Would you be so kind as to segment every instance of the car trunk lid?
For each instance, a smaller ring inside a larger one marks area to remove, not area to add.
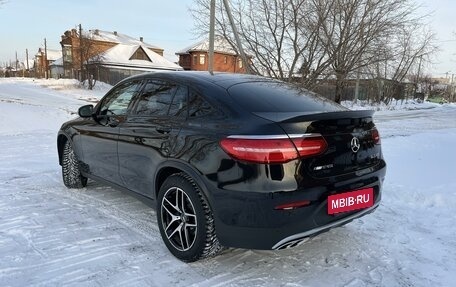
[[[375,165],[381,160],[381,152],[379,134],[372,119],[373,111],[338,111],[336,112],[314,113],[298,114],[300,113],[253,113],[256,115],[263,118],[277,122],[288,135],[292,139],[300,136],[321,135],[325,140],[327,144],[326,150],[321,154],[301,159],[303,166],[309,174],[315,177],[326,177],[353,172],[365,169]]]

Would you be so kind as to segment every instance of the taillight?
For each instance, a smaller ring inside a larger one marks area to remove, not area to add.
[[[220,143],[222,148],[231,156],[236,159],[246,161],[260,163],[282,163],[290,161],[298,157],[297,151],[292,142],[288,138],[274,139],[255,139],[233,138],[224,138]]]
[[[375,128],[374,127],[371,131],[372,141],[373,139],[374,144],[378,144],[382,143],[380,141],[380,135],[377,129]]]
[[[291,138],[285,135],[257,136],[230,136],[221,140],[220,144],[224,151],[232,157],[239,160],[257,163],[267,163],[271,164],[278,163],[285,163],[301,157],[319,154],[325,150],[327,145],[325,141],[321,135],[316,135],[312,134],[308,135],[291,136]]]
[[[319,135],[319,136],[308,137],[296,138],[292,138],[292,140],[296,147],[301,158],[302,157],[316,155],[321,153],[325,151],[327,147],[327,144],[323,137]]]

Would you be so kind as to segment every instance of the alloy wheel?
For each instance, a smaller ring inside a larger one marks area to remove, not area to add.
[[[194,245],[197,233],[197,219],[195,209],[190,198],[183,189],[176,187],[170,187],[165,193],[162,200],[160,209],[162,225],[168,241],[179,251],[187,251]]]

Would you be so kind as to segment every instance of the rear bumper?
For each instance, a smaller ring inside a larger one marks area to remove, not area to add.
[[[212,205],[215,210],[214,214],[216,230],[219,241],[223,245],[231,247],[268,250],[273,249],[281,249],[295,246],[305,238],[348,223],[355,219],[372,212],[378,207],[381,200],[381,190],[386,168],[384,167],[372,173],[332,183],[325,186],[320,186],[292,191],[271,193],[230,191],[224,190],[212,191]],[[369,208],[342,213],[335,215],[327,215],[327,196],[333,194],[360,189],[374,187],[374,205]],[[285,202],[302,200],[311,200],[311,205],[293,210],[275,210],[274,207]]]
[[[285,238],[275,244],[272,248],[276,250],[288,248],[293,247],[297,245],[304,239],[310,236],[324,232],[336,227],[338,227],[346,224],[357,218],[361,217],[372,212],[379,206],[379,201],[375,205],[369,208],[361,210],[356,213],[341,219],[319,227],[303,232],[292,235]]]

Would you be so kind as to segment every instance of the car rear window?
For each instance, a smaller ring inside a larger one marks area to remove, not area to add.
[[[236,84],[230,87],[228,91],[232,98],[243,108],[251,112],[304,112],[306,113],[340,111],[348,110],[336,103],[305,89],[300,88],[292,84],[276,81],[255,81]]]

